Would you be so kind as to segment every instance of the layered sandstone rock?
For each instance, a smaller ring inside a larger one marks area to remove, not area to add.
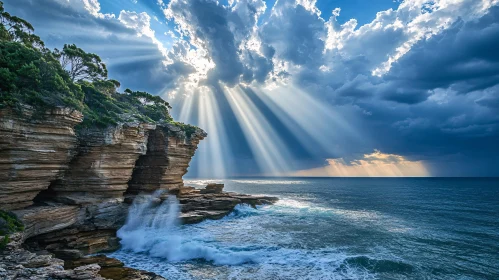
[[[72,225],[75,224],[78,218],[79,208],[75,206],[61,205],[55,204],[57,205],[51,205],[35,207],[30,207],[26,209],[18,210],[13,211],[20,220],[22,220],[25,228],[24,233],[25,238],[27,238],[63,229]]]
[[[88,254],[117,249],[118,245],[115,231],[124,224],[128,209],[128,204],[124,203],[124,192],[133,193],[130,189],[128,183],[133,174],[147,186],[139,189],[154,191],[161,188],[168,188],[173,184],[177,186],[182,184],[182,176],[187,172],[187,168],[199,142],[207,134],[200,130],[188,137],[176,128],[168,125],[158,126],[132,123],[102,130],[93,129],[79,132],[80,145],[78,153],[71,162],[68,169],[61,178],[51,185],[49,189],[38,196],[38,203],[57,208],[66,205],[77,206],[74,220],[55,230],[37,231],[37,235],[29,234],[29,243],[35,243],[64,259],[76,259]],[[157,178],[140,177],[147,174],[160,174]],[[44,221],[45,215],[39,215],[39,220],[48,225],[51,221]],[[30,223],[25,213],[19,212],[23,219]],[[145,171],[138,178],[136,170]],[[143,165],[148,161],[151,165]]]
[[[159,127],[150,134],[146,154],[141,156],[137,162],[133,174],[132,179],[129,183],[128,193],[137,194],[141,192],[151,193],[157,190],[168,190],[177,189],[183,186],[182,176],[186,174],[190,161],[194,154],[200,141],[208,135],[205,132],[199,129],[188,137],[178,128],[172,125],[164,125]]]
[[[93,256],[87,257],[72,261],[68,261],[64,264],[66,269],[73,269],[77,267],[86,266],[92,264],[96,264],[100,266],[99,276],[100,275],[108,279],[119,280],[165,280],[165,278],[159,276],[154,273],[130,268],[124,266],[122,262],[116,259],[107,257],[103,255]]]
[[[61,204],[76,207],[73,222],[61,227],[55,230],[42,232],[35,235],[30,234],[30,243],[35,242],[44,248],[54,252],[59,258],[70,259],[78,258],[84,255],[117,248],[115,232],[125,221],[128,206],[122,202],[136,162],[139,156],[146,153],[149,131],[156,129],[155,125],[132,123],[127,123],[105,129],[87,129],[79,132],[80,145],[78,149],[78,153],[70,163],[68,168],[62,177],[51,185],[49,189],[38,197],[40,202],[50,205],[56,211],[62,212]],[[50,223],[39,216],[38,222]],[[21,219],[26,220],[26,215],[22,215]]]
[[[8,109],[0,109],[0,209],[8,210],[24,208],[32,204],[35,197],[40,191],[44,190],[68,168],[68,164],[76,151],[77,141],[74,127],[82,121],[82,114],[77,111],[65,108],[59,108],[47,111],[42,116],[36,115],[34,111],[27,107],[20,114]]]
[[[93,204],[110,199],[122,200],[123,194],[128,188],[127,184],[131,177],[136,162],[139,156],[146,153],[149,131],[155,129],[155,125],[132,123],[127,123],[105,129],[89,129],[79,132],[80,145],[77,156],[71,162],[63,177],[50,187],[53,192],[49,194],[50,198],[66,204],[77,205]]]
[[[14,241],[42,254],[35,254],[18,247],[0,254],[0,275],[10,279],[98,279],[104,277],[112,279],[163,279],[158,276],[123,267],[121,263],[105,258],[98,259],[82,258],[86,255],[116,249],[119,245],[115,231],[124,224],[130,202],[140,193],[148,194],[160,190],[164,191],[164,196],[176,194],[181,204],[181,217],[184,223],[192,223],[207,219],[221,218],[231,212],[236,205],[244,203],[252,206],[275,202],[275,198],[260,196],[249,196],[223,192],[223,184],[213,184],[202,190],[184,186],[182,177],[185,173],[200,141],[208,135],[199,129],[188,135],[177,127],[169,124],[155,125],[136,123],[126,123],[104,129],[84,129],[75,134],[74,126],[83,120],[79,112],[66,109],[57,109],[46,112],[42,119],[31,117],[32,112],[27,108],[22,116],[5,109],[0,111],[0,209],[11,210],[23,221],[25,228],[23,234]],[[62,261],[46,254],[52,252],[59,258],[72,261],[72,267],[62,268]]]
[[[203,189],[193,189],[189,187],[185,187],[176,192],[181,208],[180,218],[183,224],[197,223],[207,219],[220,219],[232,212],[237,205],[244,204],[254,207],[261,205],[273,204],[279,199],[275,197],[256,195],[247,195],[230,192],[222,192],[224,184],[209,184]]]

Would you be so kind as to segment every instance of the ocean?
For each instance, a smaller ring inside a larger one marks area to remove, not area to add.
[[[124,236],[121,249],[108,255],[119,259],[131,267],[155,272],[169,279],[499,279],[499,178],[258,178],[248,179],[212,180],[190,180],[185,184],[200,187],[210,182],[224,182],[226,191],[277,196],[281,199],[274,205],[258,207],[238,206],[232,214],[220,220],[191,225],[179,225],[172,221],[178,210],[177,202],[172,198],[165,207],[170,216],[160,229],[140,228]],[[135,218],[140,220],[140,212],[134,212]]]

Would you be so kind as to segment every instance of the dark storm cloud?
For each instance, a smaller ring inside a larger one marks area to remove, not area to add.
[[[432,15],[415,8],[417,1],[403,1],[398,9],[379,12],[373,22],[359,27],[354,19],[341,25],[336,20],[339,10],[328,19],[322,15],[331,15],[330,11],[319,12],[312,1],[279,0],[273,7],[266,7],[262,0],[239,0],[227,6],[211,0],[171,0],[164,13],[175,22],[177,39],[165,54],[149,36],[137,36],[138,31],[127,27],[116,18],[92,15],[79,1],[47,0],[4,0],[7,11],[31,21],[49,47],[61,47],[65,43],[75,43],[85,50],[99,54],[109,65],[111,77],[123,81],[124,86],[151,91],[155,93],[180,87],[190,74],[199,74],[203,66],[195,63],[205,60],[213,64],[207,73],[201,73],[194,87],[207,84],[215,93],[230,143],[243,143],[241,148],[232,148],[235,156],[249,162],[251,155],[242,131],[225,97],[221,92],[224,85],[233,86],[244,83],[243,89],[274,128],[281,134],[297,157],[311,157],[251,89],[275,81],[285,81],[324,103],[331,103],[340,114],[359,116],[359,120],[347,119],[348,123],[373,141],[368,145],[355,147],[347,145],[343,148],[349,152],[370,153],[375,147],[385,153],[401,155],[411,160],[426,160],[436,175],[463,174],[498,174],[491,166],[499,161],[499,65],[499,7],[493,7],[483,14],[476,8],[490,2],[478,0],[464,0]],[[373,75],[374,71],[394,55],[402,45],[408,49],[379,75]],[[335,156],[325,152],[322,158],[308,158],[309,162],[321,165],[325,157]],[[440,26],[441,18],[453,23],[449,26]],[[473,162],[474,167],[466,171],[467,162]],[[196,58],[187,57],[194,52],[200,53]],[[423,16],[424,20],[411,22],[414,18]]]
[[[324,43],[323,39],[326,33],[324,22],[318,15],[307,10],[301,5],[295,6],[292,1],[279,1],[274,8],[277,12],[271,16],[270,20],[262,27],[261,35],[263,42],[273,46],[277,51],[280,58],[291,62],[297,65],[312,64],[317,65],[322,63],[322,53],[324,49]]]
[[[460,19],[449,28],[438,35],[426,41],[421,42],[412,48],[410,52],[395,64],[386,78],[388,80],[394,80],[403,81],[407,87],[430,89],[439,88],[451,88],[463,94],[473,91],[487,88],[499,83],[499,53],[496,48],[499,44],[499,7],[493,7],[486,15],[477,20],[466,22]]]
[[[252,50],[245,48],[240,49],[240,45],[245,43],[251,35],[252,29],[256,22],[259,6],[264,4],[260,1],[242,1],[238,3],[231,9],[211,0],[200,0],[176,1],[171,1],[166,12],[167,16],[173,19],[182,29],[184,35],[189,36],[193,44],[206,50],[208,56],[216,66],[208,72],[208,81],[212,83],[223,82],[231,86],[243,81],[248,83],[254,80],[263,82],[273,68],[271,60],[272,52],[267,45],[264,49],[268,57],[263,56]]]
[[[195,0],[187,2],[179,2],[173,3],[170,7],[175,14],[184,18],[193,27],[192,34],[204,42],[209,51],[209,55],[217,66],[210,74],[215,79],[223,81],[230,84],[235,84],[243,71],[243,66],[238,56],[233,34],[229,28],[227,18],[227,11],[215,2],[202,0]]]
[[[412,160],[425,160],[431,167],[433,175],[495,175],[499,174],[490,165],[499,161],[499,92],[499,56],[496,50],[499,45],[499,7],[492,7],[485,15],[476,19],[467,21],[460,19],[439,34],[417,43],[403,56],[393,64],[389,72],[381,77],[372,76],[368,71],[372,63],[370,56],[359,56],[342,60],[335,57],[336,71],[319,71],[309,68],[294,76],[297,84],[319,96],[326,96],[329,101],[338,106],[352,105],[363,113],[363,121],[355,124],[358,129],[373,139],[373,148],[377,148],[386,153],[401,154]],[[445,167],[445,159],[453,160],[449,163],[453,167]],[[474,168],[468,168],[468,162],[473,162]]]

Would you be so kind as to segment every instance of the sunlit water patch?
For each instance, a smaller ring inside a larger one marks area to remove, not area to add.
[[[411,181],[397,180],[374,181],[336,180],[331,179],[293,180],[301,183],[281,184],[282,180],[225,180],[227,190],[277,195],[281,198],[276,204],[255,209],[239,205],[232,214],[220,220],[191,225],[178,225],[178,204],[174,197],[160,204],[152,197],[148,203],[135,204],[131,209],[127,223],[118,233],[122,243],[122,249],[109,255],[123,261],[126,265],[155,272],[169,279],[493,279],[499,273],[497,252],[499,248],[497,210],[497,189],[488,182],[476,185],[482,188],[478,195],[476,189],[460,186],[454,182]],[[454,201],[456,211],[469,211],[464,214],[450,216],[445,214],[452,206]],[[463,192],[469,192],[468,196],[463,196]],[[448,188],[456,188],[453,193]],[[419,196],[425,199],[414,200]]]

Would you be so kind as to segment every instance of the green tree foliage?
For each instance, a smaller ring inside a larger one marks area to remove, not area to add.
[[[169,104],[159,97],[143,92],[133,92],[127,88],[123,94],[115,92],[116,86],[115,81],[111,80],[107,81],[98,81],[93,83],[83,82],[80,84],[85,95],[85,103],[87,106],[84,111],[85,119],[82,125],[86,127],[113,125],[120,121],[137,121],[153,123],[169,123],[173,121],[169,113]]]
[[[22,231],[24,230],[24,226],[22,223],[13,213],[0,210],[0,236],[3,236],[0,240],[0,250],[3,250],[9,241],[9,235],[16,232]]]
[[[80,48],[79,48],[74,44],[69,45],[65,44],[61,52],[56,48],[54,53],[59,59],[62,66],[68,73],[72,81],[75,82],[83,80],[92,81],[107,79],[107,74],[108,74],[106,66],[98,55],[91,53],[87,53]]]
[[[152,95],[146,92],[136,91],[131,91],[130,89],[126,89],[124,94],[129,94],[131,98],[135,99],[140,101],[141,105],[139,111],[143,114],[147,115],[153,120],[157,122],[170,120],[171,118],[169,115],[169,110],[171,107],[169,103],[158,96]]]
[[[174,122],[169,112],[171,105],[160,97],[144,92],[126,89],[124,93],[119,93],[120,82],[107,78],[107,71],[106,66],[98,55],[86,52],[74,45],[64,45],[62,52],[57,49],[53,52],[43,47],[43,43],[40,38],[33,34],[33,27],[27,22],[22,19],[12,16],[4,11],[2,2],[0,2],[0,107],[8,106],[15,109],[22,110],[22,105],[29,105],[43,112],[50,108],[62,106],[76,109],[82,111],[84,115],[84,120],[80,127],[105,127],[115,125],[119,122],[134,121],[153,123],[171,123],[181,128],[189,136],[196,131],[197,127]]]
[[[20,42],[29,47],[34,47],[43,48],[44,44],[42,40],[37,35],[33,34],[34,30],[33,26],[28,22],[18,17],[10,15],[9,13],[4,11],[3,2],[0,1],[0,40],[5,40],[9,41]]]
[[[72,83],[67,74],[62,68],[55,57],[49,52],[35,49],[18,42],[0,40],[0,95],[1,105],[15,107],[22,103],[33,106],[40,109],[57,106],[66,106],[78,109],[82,109],[83,94],[79,85]]]

